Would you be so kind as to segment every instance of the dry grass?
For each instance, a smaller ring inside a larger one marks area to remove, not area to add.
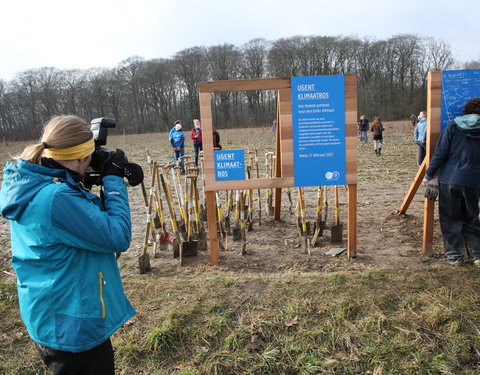
[[[357,261],[322,256],[323,251],[332,247],[326,239],[308,256],[301,253],[285,198],[281,223],[269,221],[248,234],[250,255],[242,258],[237,244],[221,255],[221,267],[208,267],[208,255],[203,253],[182,267],[167,254],[152,260],[153,273],[138,275],[136,256],[142,244],[144,211],[141,195],[137,189],[130,189],[134,233],[131,250],[119,260],[126,292],[139,314],[113,336],[118,374],[177,374],[181,375],[222,374],[473,374],[480,373],[480,347],[479,270],[470,267],[449,269],[437,258],[442,254],[438,232],[435,239],[436,258],[426,259],[419,256],[421,238],[422,198],[416,197],[406,217],[393,215],[415,174],[415,147],[411,141],[411,129],[407,123],[387,124],[384,153],[381,158],[374,156],[371,144],[359,145],[359,225],[358,229],[359,257]],[[19,317],[14,277],[9,262],[10,253],[7,221],[0,219],[0,374],[44,374],[45,370],[35,351]],[[131,160],[145,164],[145,148],[151,149],[154,159],[165,161],[171,159],[165,134],[110,137],[109,147],[122,147]],[[222,130],[222,144],[227,148],[273,150],[274,138],[270,129]],[[25,144],[10,144],[0,149],[1,161],[22,149]]]

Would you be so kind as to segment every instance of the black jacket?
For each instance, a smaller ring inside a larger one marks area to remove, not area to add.
[[[480,189],[480,129],[463,130],[453,122],[442,132],[434,152],[432,159],[426,172],[426,178],[431,179],[439,169],[439,182],[445,184],[450,184],[473,188]]]
[[[367,119],[363,119],[358,122],[358,125],[359,131],[368,131],[369,129],[369,120]]]

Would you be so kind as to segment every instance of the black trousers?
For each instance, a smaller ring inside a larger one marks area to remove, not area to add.
[[[423,161],[426,155],[426,144],[425,144],[422,142],[416,142],[417,146],[418,146],[417,157],[417,164],[420,165]]]
[[[199,152],[203,150],[203,144],[202,142],[198,142],[193,144],[194,145],[195,157],[195,166],[198,167],[198,162]]]
[[[35,346],[41,358],[50,370],[56,375],[115,375],[114,362],[114,354],[110,339],[109,339],[98,346],[87,351],[76,353],[52,349],[35,343]]]
[[[439,219],[445,247],[445,257],[450,261],[462,260],[466,249],[470,256],[476,259],[480,259],[480,228],[479,211],[480,189],[469,188],[456,185],[444,184],[440,184],[439,191]]]

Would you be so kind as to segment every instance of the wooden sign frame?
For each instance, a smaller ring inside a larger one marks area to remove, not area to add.
[[[441,111],[442,89],[442,73],[439,71],[428,71],[427,104],[426,156],[420,166],[400,207],[397,211],[398,214],[405,214],[424,177],[432,156],[441,131]],[[424,205],[423,237],[422,244],[422,254],[428,256],[432,256],[433,231],[434,213],[434,201],[424,198]]]
[[[215,191],[226,190],[262,189],[274,188],[276,192],[275,201],[275,219],[280,218],[281,188],[286,187],[294,187],[294,181],[292,117],[291,78],[269,78],[267,79],[232,80],[207,82],[199,82],[200,112],[203,132],[204,182],[210,249],[210,264],[218,265],[219,254],[216,222]],[[277,132],[276,151],[277,173],[275,178],[267,178],[227,181],[215,181],[213,137],[205,136],[212,133],[213,127],[211,97],[212,93],[247,91],[254,90],[277,90],[278,103],[277,112]],[[345,75],[345,109],[346,131],[346,181],[348,189],[348,221],[347,252],[349,258],[356,257],[357,194],[357,75]]]

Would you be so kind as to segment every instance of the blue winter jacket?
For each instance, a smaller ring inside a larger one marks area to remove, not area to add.
[[[2,216],[10,220],[12,250],[12,265],[17,276],[17,285],[21,316],[31,337],[36,343],[55,349],[73,352],[86,351],[104,342],[135,313],[124,293],[115,253],[127,251],[131,238],[131,223],[127,192],[123,180],[116,176],[107,176],[103,178],[105,198],[103,210],[97,196],[82,189],[65,169],[53,169],[19,159],[16,164],[8,162],[4,169],[4,179],[0,193],[0,211]]]
[[[471,114],[455,118],[454,122],[442,131],[425,176],[429,181],[439,170],[439,182],[445,184],[450,184],[473,188],[480,189],[480,115]]]
[[[423,117],[417,124],[414,130],[414,141],[417,142],[421,142],[425,141],[426,135],[427,118]]]

